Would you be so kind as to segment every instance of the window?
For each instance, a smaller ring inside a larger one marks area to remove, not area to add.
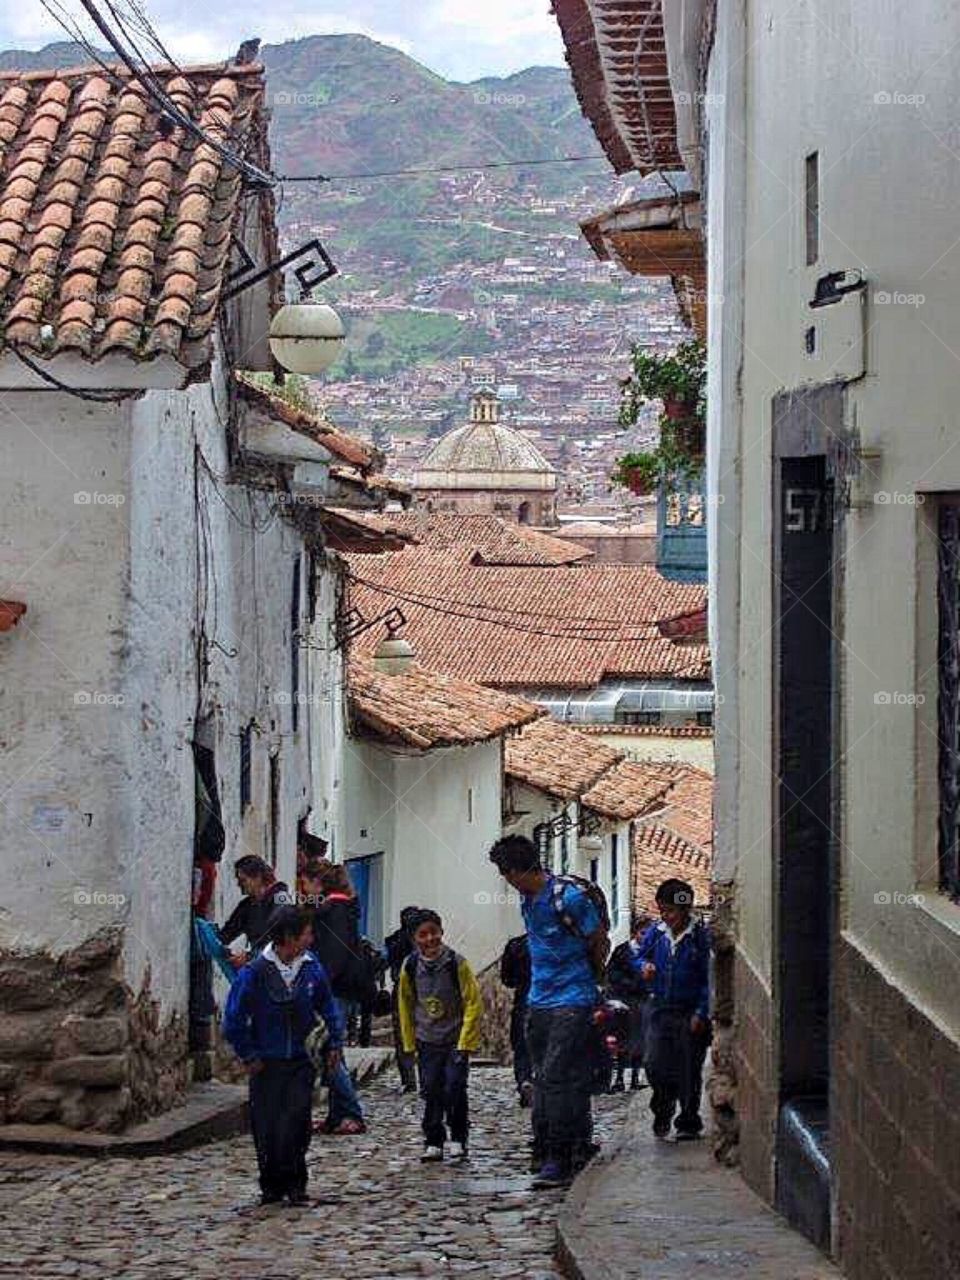
[[[241,817],[252,804],[252,759],[253,737],[253,721],[250,721],[240,732],[240,777],[239,784]]]
[[[467,787],[467,820],[470,825],[474,822],[474,792],[472,787]]]
[[[589,878],[592,883],[598,883],[599,879],[599,858],[591,858],[589,865]]]
[[[938,601],[939,605],[937,661],[938,681],[938,700],[939,876],[941,889],[955,900],[960,900],[960,726],[960,504],[945,502],[938,511]]]
[[[272,867],[276,868],[278,856],[280,817],[280,758],[278,753],[270,755],[269,768],[269,799],[270,803],[269,858]]]
[[[561,873],[566,874],[569,870],[569,835],[566,829],[562,832],[561,839]]]
[[[619,834],[614,832],[611,836],[610,865],[610,884],[611,888],[610,899],[610,909],[612,921],[615,925],[620,909],[619,896]]]
[[[291,673],[291,698],[292,728],[295,733],[299,726],[300,663],[301,591],[301,560],[299,556],[293,564],[293,578],[291,598],[290,625]]]
[[[662,711],[646,711],[632,712],[628,711],[617,714],[617,719],[619,723],[631,725],[656,725],[662,722]]]
[[[805,232],[806,266],[814,265],[818,260],[820,252],[820,175],[819,152],[813,152],[806,157],[805,166]]]
[[[705,727],[712,727],[713,723],[713,711],[709,710],[705,710],[696,712],[696,721],[697,725]]]

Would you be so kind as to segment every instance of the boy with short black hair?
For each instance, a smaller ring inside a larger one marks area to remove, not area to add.
[[[443,942],[443,924],[438,913],[424,908],[411,917],[409,930],[415,948],[401,966],[398,987],[398,1004],[403,1052],[417,1054],[424,1111],[422,1125],[425,1144],[422,1161],[442,1161],[448,1135],[450,1156],[458,1160],[466,1159],[469,1123],[467,1086],[470,1054],[479,1048],[482,999],[476,979],[467,961]]]
[[[635,963],[651,991],[645,1057],[645,1070],[652,1089],[653,1133],[659,1138],[667,1138],[673,1123],[677,1140],[696,1139],[703,1129],[700,1108],[703,1065],[711,1037],[710,1010],[710,965],[711,939],[705,924],[693,918],[694,891],[688,883],[671,877],[659,886],[655,898],[662,919],[648,928],[637,951]]]

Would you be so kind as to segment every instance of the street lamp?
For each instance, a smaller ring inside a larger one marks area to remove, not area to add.
[[[286,304],[277,311],[270,326],[269,341],[272,355],[284,369],[295,374],[312,375],[321,373],[330,367],[337,358],[344,344],[344,325],[338,313],[327,304],[304,301]]]

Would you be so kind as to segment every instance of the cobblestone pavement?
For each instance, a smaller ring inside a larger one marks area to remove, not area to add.
[[[531,1192],[527,1172],[528,1112],[518,1109],[509,1071],[482,1067],[471,1075],[471,1158],[466,1166],[421,1166],[418,1098],[399,1094],[396,1073],[388,1071],[362,1091],[370,1132],[357,1138],[315,1137],[310,1154],[311,1194],[339,1196],[338,1203],[301,1210],[256,1207],[255,1162],[249,1136],[203,1146],[175,1156],[104,1160],[4,1152],[0,1174],[0,1277],[68,1277],[84,1280],[392,1280],[423,1275],[535,1280],[558,1276],[552,1261],[555,1220],[562,1192]],[[601,1141],[611,1137],[624,1110],[624,1099],[617,1096],[599,1099],[597,1131]]]

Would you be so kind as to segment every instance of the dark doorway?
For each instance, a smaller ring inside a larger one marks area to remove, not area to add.
[[[825,455],[780,459],[777,616],[777,706],[776,963],[781,1104],[777,1140],[777,1201],[784,1215],[824,1250],[830,1247],[829,1111],[831,950],[833,899],[834,634],[833,629],[833,486]]]

